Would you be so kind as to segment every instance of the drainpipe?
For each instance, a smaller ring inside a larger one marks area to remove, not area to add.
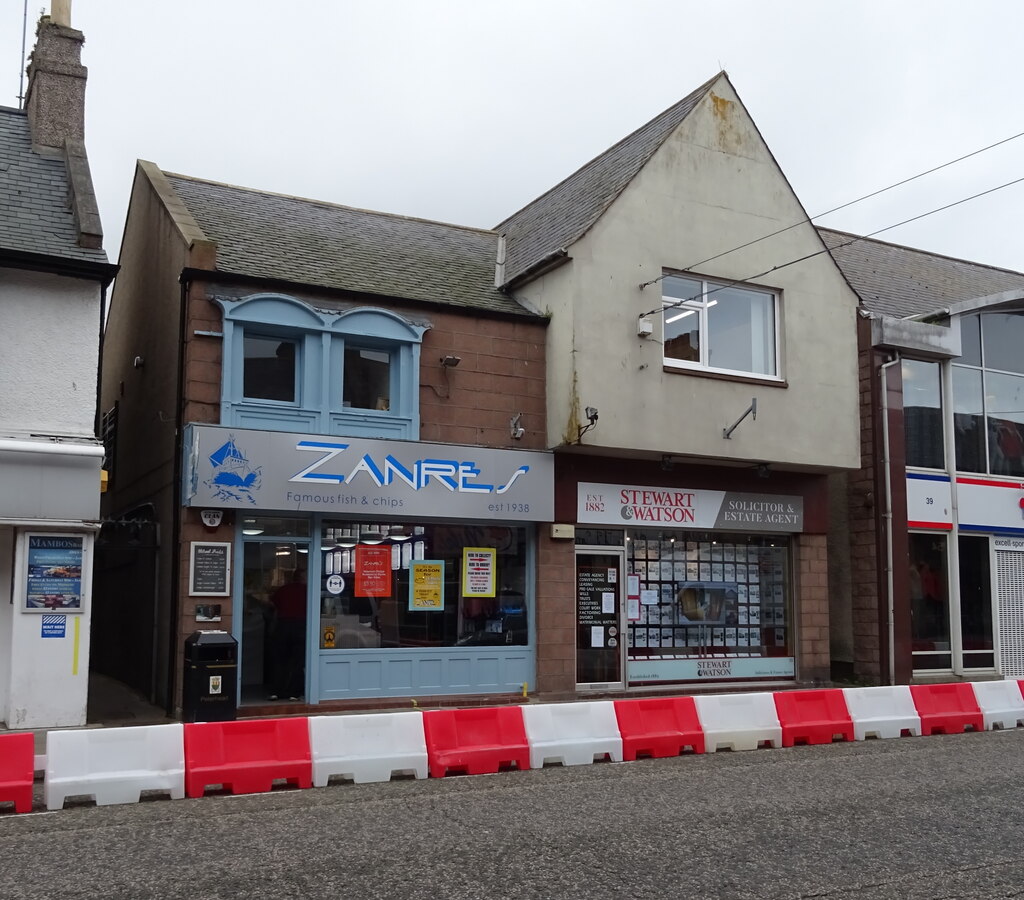
[[[901,358],[897,353],[892,360],[880,366],[880,378],[883,444],[883,460],[885,493],[883,515],[886,533],[886,570],[889,684],[895,685],[894,606],[894,570],[892,487],[887,392],[887,372],[890,367],[901,363]]]

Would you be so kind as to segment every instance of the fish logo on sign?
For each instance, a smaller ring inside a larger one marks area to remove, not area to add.
[[[224,501],[233,500],[238,501],[247,500],[251,503],[257,503],[253,493],[259,489],[262,479],[261,467],[252,467],[249,460],[236,444],[233,435],[226,442],[208,457],[214,473],[204,484],[213,492],[213,498]]]

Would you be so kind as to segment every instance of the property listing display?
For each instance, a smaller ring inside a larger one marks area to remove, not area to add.
[[[627,542],[627,595],[626,600],[628,676],[631,683],[712,678],[787,677],[793,676],[793,644],[788,598],[788,543],[787,538],[631,530]]]

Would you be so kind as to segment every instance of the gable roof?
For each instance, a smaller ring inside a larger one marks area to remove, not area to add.
[[[506,236],[504,284],[510,284],[584,235],[639,172],[674,130],[697,105],[716,81],[726,73],[721,72],[687,96],[592,160],[535,200],[496,226],[496,230]]]
[[[818,231],[842,272],[860,297],[865,308],[874,313],[904,318],[933,313],[954,303],[1015,289],[1024,289],[1024,273],[945,256],[843,232],[819,227]]]
[[[55,257],[82,262],[106,264],[108,259],[104,250],[78,246],[79,234],[70,200],[69,174],[64,158],[59,155],[43,155],[33,150],[27,114],[22,110],[0,107],[0,251],[14,251]]]
[[[359,209],[204,180],[166,172],[169,183],[207,237],[216,242],[216,266],[222,272],[526,317],[539,316],[493,286],[498,235],[489,231]]]

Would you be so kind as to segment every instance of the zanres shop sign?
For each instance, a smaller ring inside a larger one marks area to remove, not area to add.
[[[581,524],[656,525],[685,528],[714,529],[718,528],[739,531],[799,532],[803,530],[803,498],[798,496],[761,494],[647,486],[579,483],[577,521]]]
[[[624,489],[619,491],[620,513],[623,520],[630,521],[692,525],[696,522],[695,496],[694,492],[660,490]]]

